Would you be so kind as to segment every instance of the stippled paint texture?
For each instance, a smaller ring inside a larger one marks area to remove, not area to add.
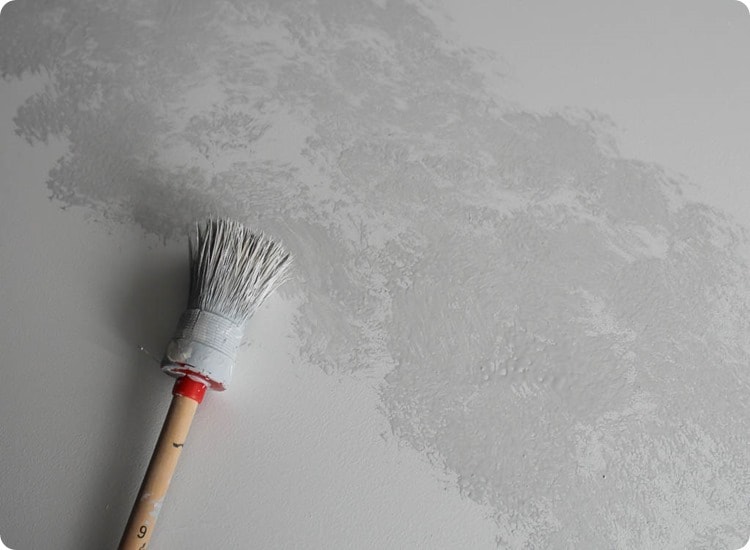
[[[165,239],[180,236],[192,221],[210,214],[231,215],[281,237],[296,258],[296,293],[303,297],[296,328],[303,356],[313,365],[338,376],[364,372],[380,383],[382,413],[399,439],[456,475],[462,495],[493,508],[499,548],[726,548],[745,538],[750,516],[748,369],[748,295],[744,229],[721,213],[684,197],[685,184],[655,165],[621,157],[609,131],[614,123],[600,114],[534,113],[504,102],[479,69],[488,54],[450,41],[428,14],[432,7],[398,1],[334,0],[315,2],[48,2],[21,0],[7,6],[0,19],[0,69],[7,80],[33,72],[47,75],[45,89],[29,97],[15,116],[16,133],[31,144],[62,137],[69,145],[46,181],[52,199],[62,207],[83,207],[110,223],[136,224]]]

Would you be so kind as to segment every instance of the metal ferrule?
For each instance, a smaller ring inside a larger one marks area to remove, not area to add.
[[[187,375],[199,379],[215,390],[224,390],[230,380],[238,349],[243,336],[243,327],[221,316],[202,310],[192,309],[184,312],[180,318],[174,337],[169,343],[161,364],[162,370],[168,374],[178,377]]]

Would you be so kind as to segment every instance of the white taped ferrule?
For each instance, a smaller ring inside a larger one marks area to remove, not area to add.
[[[168,345],[161,366],[164,372],[174,377],[189,376],[205,383],[213,390],[224,390],[231,379],[232,370],[236,359],[237,352],[243,336],[243,327],[217,314],[197,309],[192,309],[184,312],[179,320],[175,335]]]

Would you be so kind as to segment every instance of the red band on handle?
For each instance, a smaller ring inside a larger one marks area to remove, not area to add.
[[[172,391],[173,395],[178,395],[192,399],[200,404],[204,397],[206,390],[206,385],[187,376],[182,376],[176,380],[175,384]]]

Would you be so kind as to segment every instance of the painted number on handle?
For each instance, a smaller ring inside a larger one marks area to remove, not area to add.
[[[146,525],[142,525],[139,529],[139,533],[137,534],[137,538],[141,538],[141,539],[145,537],[148,530],[147,526]]]

